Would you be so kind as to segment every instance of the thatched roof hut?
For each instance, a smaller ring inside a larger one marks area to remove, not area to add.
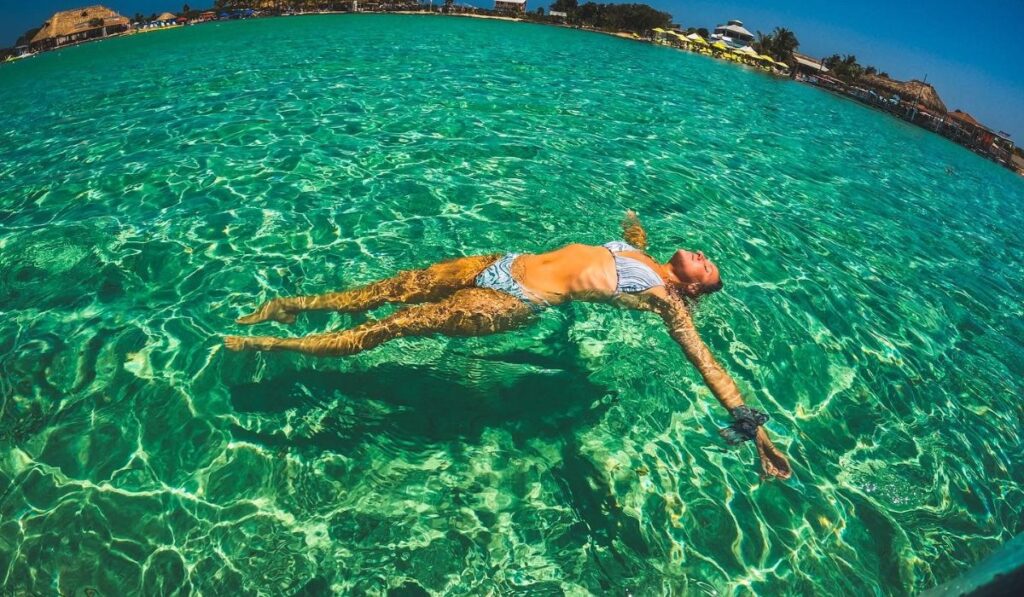
[[[177,18],[177,16],[173,14],[168,12],[164,12],[157,17],[154,21],[175,21]]]
[[[969,114],[958,109],[948,113],[948,117],[966,125],[974,127],[987,128]]]
[[[81,40],[105,35],[111,32],[124,29],[128,26],[129,20],[110,9],[100,5],[95,5],[87,7],[58,12],[49,19],[32,39],[30,44],[34,49],[38,47],[54,47]]]
[[[883,92],[888,95],[897,94],[902,100],[911,101],[916,98],[923,105],[939,114],[947,113],[947,108],[932,85],[916,80],[900,81],[874,75],[863,75],[857,79],[857,84]]]

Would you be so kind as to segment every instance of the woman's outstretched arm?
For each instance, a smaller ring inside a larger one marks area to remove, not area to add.
[[[623,234],[623,239],[629,244],[642,251],[646,251],[647,245],[647,235],[641,224],[637,215],[633,210],[628,209],[622,222]]]
[[[772,443],[765,428],[756,419],[757,411],[751,411],[746,407],[737,384],[711,353],[697,332],[687,306],[677,299],[650,294],[646,295],[633,295],[632,304],[623,305],[653,311],[659,314],[665,322],[672,338],[679,344],[687,358],[697,369],[706,384],[722,406],[726,408],[737,422],[735,426],[722,431],[726,438],[742,436],[746,433],[752,435],[758,450],[764,476],[785,479],[791,477],[791,469],[787,459]]]

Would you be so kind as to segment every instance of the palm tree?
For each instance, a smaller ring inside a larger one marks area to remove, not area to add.
[[[799,42],[794,32],[786,28],[780,27],[776,27],[772,35],[772,43],[770,55],[777,60],[789,64],[793,64],[793,55],[795,51],[799,46]]]
[[[855,55],[846,55],[841,58],[838,54],[834,54],[823,60],[823,64],[831,71],[834,76],[849,81],[857,80],[866,70],[858,63]]]
[[[771,55],[773,41],[773,36],[770,34],[765,34],[758,30],[756,33],[756,41],[751,45],[758,53],[763,54]]]
[[[799,47],[799,43],[794,33],[786,28],[776,27],[774,31],[769,34],[765,34],[759,31],[757,33],[757,39],[753,45],[754,49],[760,53],[769,55],[775,60],[788,63],[792,63],[793,52]]]

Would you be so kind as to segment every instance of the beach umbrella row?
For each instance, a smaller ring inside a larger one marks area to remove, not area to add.
[[[668,35],[674,37],[681,43],[712,48],[724,52],[729,52],[724,57],[734,61],[739,61],[743,58],[753,59],[761,62],[766,65],[788,69],[788,65],[774,60],[771,56],[760,54],[751,47],[732,48],[721,40],[711,44],[695,32],[686,36],[676,31],[655,28],[651,30],[664,41]]]

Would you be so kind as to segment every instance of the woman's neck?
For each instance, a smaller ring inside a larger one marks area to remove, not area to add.
[[[659,262],[657,272],[669,285],[682,286],[682,282],[676,275],[669,263],[661,264]]]

